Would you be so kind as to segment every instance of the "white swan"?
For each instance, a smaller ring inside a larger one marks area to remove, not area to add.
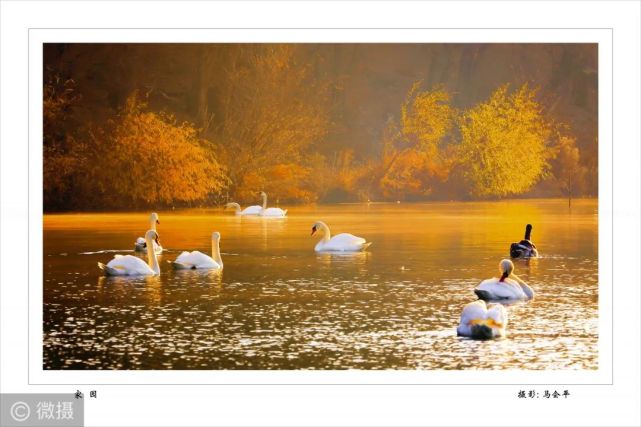
[[[531,299],[534,295],[534,291],[526,283],[513,273],[514,269],[514,265],[510,259],[503,259],[498,266],[501,273],[501,277],[484,280],[479,285],[474,291],[477,296],[482,300],[521,299]]]
[[[287,215],[287,211],[279,208],[267,208],[267,196],[265,192],[261,191],[260,194],[262,198],[263,202],[262,203],[262,207],[259,213],[260,216],[277,217],[283,217]]]
[[[186,269],[212,269],[221,270],[223,267],[223,263],[221,258],[219,244],[221,236],[219,232],[212,232],[212,255],[211,257],[201,252],[197,251],[189,252],[185,251],[180,254],[172,264],[175,269],[183,270]]]
[[[320,252],[328,251],[347,252],[355,252],[363,250],[370,246],[372,242],[366,242],[366,240],[348,233],[342,233],[332,237],[328,226],[323,221],[318,221],[313,224],[311,235],[313,235],[319,229],[323,230],[323,237],[315,247],[315,251]]]
[[[135,252],[146,252],[146,243],[144,237],[138,237],[135,243]],[[150,229],[156,232],[156,224],[160,224],[158,214],[154,212],[150,216]],[[163,250],[162,246],[154,241],[154,249],[156,254],[162,254]]]
[[[108,276],[135,275],[160,275],[160,270],[153,244],[156,243],[160,247],[158,233],[153,230],[149,230],[145,235],[146,248],[148,259],[148,264],[137,256],[129,255],[117,255],[106,265],[99,262],[98,267]]]
[[[241,208],[239,204],[234,202],[231,202],[226,204],[225,209],[232,208],[236,209],[235,210],[235,214],[238,215],[259,215],[261,210],[262,210],[262,206],[258,205],[253,205],[246,208],[241,211]]]
[[[488,339],[506,336],[506,328],[508,319],[506,309],[500,304],[491,304],[487,307],[485,302],[481,300],[467,304],[462,311],[459,325],[457,328],[457,335],[469,337],[476,339]]]

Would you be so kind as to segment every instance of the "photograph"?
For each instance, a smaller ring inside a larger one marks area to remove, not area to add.
[[[422,43],[290,43],[148,43],[46,42],[42,49],[42,122],[42,278],[42,336],[42,370],[230,370],[599,371],[599,116],[599,43]]]

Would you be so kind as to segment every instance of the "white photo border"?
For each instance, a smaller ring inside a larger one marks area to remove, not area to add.
[[[613,385],[613,379],[613,179],[613,28],[520,28],[510,29],[488,28],[484,29],[372,28],[184,28],[30,28],[28,40],[28,95],[29,101],[28,140],[29,209],[28,238],[29,243],[28,306],[29,336],[28,379],[29,385],[104,385],[108,384],[135,385],[427,385]],[[598,43],[598,148],[599,156],[598,223],[599,309],[598,370],[554,370],[540,371],[518,370],[347,370],[343,371],[273,370],[267,371],[245,370],[143,370],[139,371],[43,370],[43,294],[42,107],[43,43],[247,43],[534,43]]]

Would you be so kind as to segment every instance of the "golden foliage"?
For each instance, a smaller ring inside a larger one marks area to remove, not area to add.
[[[285,202],[304,202],[308,203],[316,200],[316,196],[310,187],[310,169],[301,166],[297,164],[292,163],[290,164],[279,164],[268,167],[261,174],[257,171],[251,171],[244,175],[239,183],[236,195],[240,200],[245,200],[249,203],[256,203],[260,198],[257,192],[262,191],[267,192],[274,203]]]
[[[50,73],[44,83],[44,195],[46,208],[134,208],[220,202],[223,194],[243,203],[258,203],[261,189],[270,195],[270,204],[349,200],[416,200],[447,195],[461,198],[463,188],[473,198],[500,197],[523,194],[547,174],[556,149],[558,156],[552,165],[559,187],[572,198],[586,175],[575,137],[555,133],[556,146],[551,147],[552,126],[536,99],[536,92],[525,85],[510,93],[508,85],[500,86],[486,101],[461,112],[452,105],[452,95],[441,85],[425,91],[420,80],[412,84],[395,118],[389,118],[376,147],[366,153],[343,148],[332,151],[322,144],[329,143],[332,89],[326,80],[315,75],[314,63],[302,62],[296,45],[245,45],[232,49],[220,49],[214,58],[204,49],[194,80],[197,94],[191,102],[201,129],[188,122],[180,122],[170,113],[152,110],[134,90],[117,112],[109,110],[112,118],[97,125],[74,123],[76,131],[68,132],[79,98],[73,80]],[[224,73],[214,69],[216,65],[224,67]]]
[[[446,138],[451,132],[458,112],[450,105],[450,94],[441,86],[425,91],[420,90],[422,82],[417,80],[411,87],[401,108],[401,116],[399,125],[390,120],[383,133],[383,148],[381,158],[381,175],[379,179],[379,187],[383,198],[392,199],[420,198],[431,194],[435,183],[446,179],[452,166],[451,151],[446,145]]]
[[[586,170],[580,163],[580,151],[576,144],[576,138],[565,135],[561,135],[558,140],[557,151],[557,155],[555,161],[555,176],[561,190],[568,198],[568,203],[570,203],[572,196],[577,194],[583,181]]]
[[[438,156],[439,152],[438,148],[447,134],[451,131],[456,113],[455,109],[450,104],[450,95],[441,85],[429,91],[420,91],[422,81],[417,81],[412,86],[401,109],[401,130],[405,138],[431,156]]]
[[[464,113],[460,125],[461,140],[459,164],[472,196],[479,197],[504,196],[520,194],[528,190],[546,174],[551,153],[548,149],[549,125],[544,118],[540,104],[535,99],[535,92],[525,84],[510,95],[507,85],[502,86],[493,93],[488,101],[480,104]]]
[[[282,198],[306,201],[312,196],[305,188],[309,173],[308,165],[303,163],[311,157],[305,151],[310,145],[319,143],[326,134],[329,126],[327,103],[327,84],[312,77],[313,70],[309,64],[297,62],[298,48],[293,45],[250,45],[234,50],[225,60],[228,71],[225,79],[217,82],[217,90],[222,101],[220,121],[214,131],[215,138],[219,143],[221,158],[227,166],[232,183],[232,191],[241,201],[250,202],[255,197],[248,197],[261,189],[272,188],[272,192],[282,193]],[[298,175],[285,177],[284,167]],[[256,174],[262,176],[263,185],[257,186]],[[288,188],[279,188],[272,182],[280,182]],[[296,178],[302,182],[290,189]]]
[[[125,206],[129,204],[164,205],[202,200],[212,193],[220,192],[226,185],[227,181],[223,170],[217,162],[211,150],[211,144],[198,138],[196,131],[190,123],[177,123],[173,115],[146,111],[146,105],[135,92],[129,97],[117,118],[110,123],[110,133],[102,132],[91,141],[95,148],[94,167],[90,170],[95,190],[113,206]]]

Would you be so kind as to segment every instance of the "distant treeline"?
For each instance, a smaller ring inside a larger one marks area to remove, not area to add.
[[[540,89],[508,81],[497,85],[487,98],[464,108],[456,105],[458,95],[442,84],[429,84],[417,78],[403,89],[399,102],[380,122],[370,141],[350,143],[340,136],[352,125],[343,95],[346,79],[329,71],[328,56],[315,51],[312,45],[100,45],[90,48],[56,44],[45,46],[44,95],[44,210],[132,209],[213,205],[228,201],[257,202],[257,191],[266,191],[275,202],[300,203],[375,200],[483,199],[539,194],[567,197],[596,194],[597,153],[584,154],[570,125],[559,120],[540,99]],[[351,110],[369,109],[372,101],[365,99]],[[596,138],[583,146],[596,148]]]

